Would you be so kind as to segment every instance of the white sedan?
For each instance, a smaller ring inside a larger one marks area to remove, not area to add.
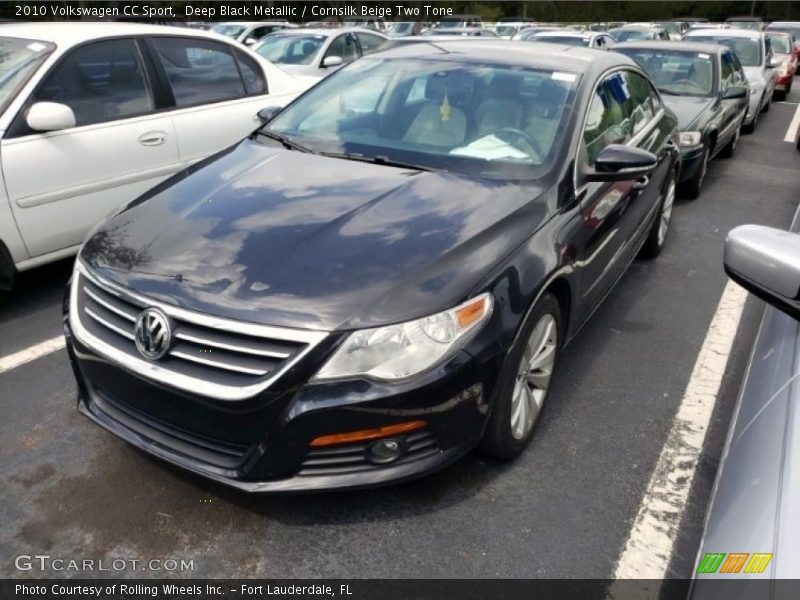
[[[38,23],[3,25],[0,35],[0,165],[4,177],[0,185],[0,287],[9,287],[14,273],[73,254],[90,228],[123,203],[132,200],[176,172],[239,141],[259,125],[258,112],[267,107],[285,105],[311,84],[310,78],[293,77],[248,50],[219,35],[195,30],[129,23]]]
[[[302,28],[277,32],[265,37],[253,47],[254,52],[290,73],[314,77],[321,79],[344,65],[380,48],[386,41],[388,37],[374,30],[361,28],[319,29],[308,29]]]

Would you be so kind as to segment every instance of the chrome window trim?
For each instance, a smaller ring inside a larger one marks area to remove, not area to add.
[[[612,67],[601,73],[597,80],[592,87],[589,101],[586,107],[578,134],[577,146],[574,154],[573,187],[577,197],[592,184],[586,183],[578,187],[578,179],[580,163],[580,153],[584,138],[584,133],[588,119],[589,110],[597,88],[611,75],[617,72],[629,71],[644,77],[650,83],[650,78],[647,74],[631,65]],[[656,91],[656,96],[659,100],[658,109],[648,123],[624,145],[628,146],[634,146],[644,139],[660,121],[665,113],[663,102]],[[654,86],[650,86],[655,90]]]
[[[314,330],[296,330],[243,322],[205,315],[153,300],[101,279],[77,258],[70,293],[70,303],[69,318],[73,333],[79,341],[100,355],[139,376],[193,394],[224,401],[241,401],[252,397],[265,390],[310,352],[327,336],[329,332]],[[82,276],[105,291],[142,307],[158,307],[171,317],[198,325],[227,332],[239,333],[288,341],[305,343],[306,347],[267,379],[249,386],[229,386],[174,372],[158,363],[131,356],[95,336],[84,327],[80,317],[78,297]]]

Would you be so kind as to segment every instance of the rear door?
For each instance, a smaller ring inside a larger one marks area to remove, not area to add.
[[[16,118],[2,140],[3,173],[12,209],[30,256],[35,257],[79,244],[91,227],[120,205],[135,198],[174,172],[179,168],[178,147],[172,120],[158,111],[153,81],[147,72],[139,43],[132,37],[86,43],[69,51],[47,73]],[[27,127],[25,116],[31,105],[42,101],[66,104],[76,116],[76,127],[42,134]]]
[[[264,71],[256,61],[231,45],[201,38],[154,36],[148,39],[148,47],[156,63],[157,70],[170,94],[174,109],[168,113],[174,125],[178,140],[180,162],[184,165],[200,160],[243,139],[258,126],[257,111],[270,105],[269,90]]]

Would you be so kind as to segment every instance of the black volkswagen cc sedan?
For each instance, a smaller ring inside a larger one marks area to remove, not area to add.
[[[688,198],[697,198],[700,194],[710,160],[718,155],[729,159],[734,154],[748,107],[749,90],[742,66],[732,50],[720,44],[684,42],[632,42],[615,45],[613,50],[633,58],[650,73],[666,104],[679,119],[681,162],[679,191]]]
[[[528,444],[553,376],[559,348],[577,332],[637,254],[656,255],[664,245],[672,212],[678,166],[678,125],[642,68],[623,55],[585,49],[506,42],[450,41],[411,45],[371,55],[340,70],[284,108],[247,139],[176,176],[124,207],[95,230],[80,252],[65,305],[65,330],[79,389],[79,408],[86,416],[141,449],[197,473],[251,492],[358,487],[412,478],[445,466],[477,445],[493,456],[512,459]]]

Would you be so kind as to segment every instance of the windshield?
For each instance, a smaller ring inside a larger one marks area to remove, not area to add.
[[[743,37],[726,37],[723,33],[717,36],[711,35],[699,35],[689,37],[690,41],[707,42],[725,45],[736,52],[740,62],[744,66],[761,66],[762,60],[761,44],[759,38],[755,37],[751,38]]]
[[[795,40],[800,40],[800,27],[795,27],[779,25],[771,25],[768,27],[768,31],[783,32],[792,34]]]
[[[618,29],[608,32],[619,42],[650,40],[654,39],[655,35],[652,31],[629,29]]]
[[[393,23],[389,30],[391,34],[400,35],[409,35],[413,34],[414,26],[415,24],[412,22],[397,22]]]
[[[14,97],[19,89],[36,70],[55,47],[52,43],[13,38],[4,37],[0,39],[0,113]]]
[[[495,33],[500,36],[512,36],[519,31],[521,26],[517,25],[498,25],[495,29]]]
[[[750,30],[757,31],[761,31],[761,22],[757,21],[728,21],[729,25],[734,28]]]
[[[471,175],[505,179],[523,179],[540,176],[542,166],[551,161],[559,140],[564,138],[564,123],[573,99],[578,76],[572,73],[451,61],[371,58],[358,61],[325,79],[282,111],[262,130],[318,153],[347,154],[356,159],[411,164],[423,169],[445,170]]]
[[[663,29],[670,34],[681,34],[681,24],[677,22],[667,22],[662,24]]]
[[[773,52],[781,54],[790,54],[792,51],[790,40],[788,37],[781,35],[768,35],[768,37],[771,42]]]
[[[561,44],[569,46],[580,46],[589,47],[589,39],[579,35],[573,36],[562,36],[538,35],[530,39],[537,42]]]
[[[268,36],[253,50],[271,62],[278,64],[291,65],[308,65],[312,63],[316,55],[328,37],[320,34],[283,34],[277,33]]]
[[[694,96],[711,96],[716,88],[714,84],[714,63],[711,54],[681,51],[632,48],[615,48],[616,51],[623,53],[637,61],[653,78],[659,90],[668,94]]]
[[[212,31],[230,38],[236,39],[245,31],[245,27],[241,25],[231,24],[220,24],[213,27]]]

